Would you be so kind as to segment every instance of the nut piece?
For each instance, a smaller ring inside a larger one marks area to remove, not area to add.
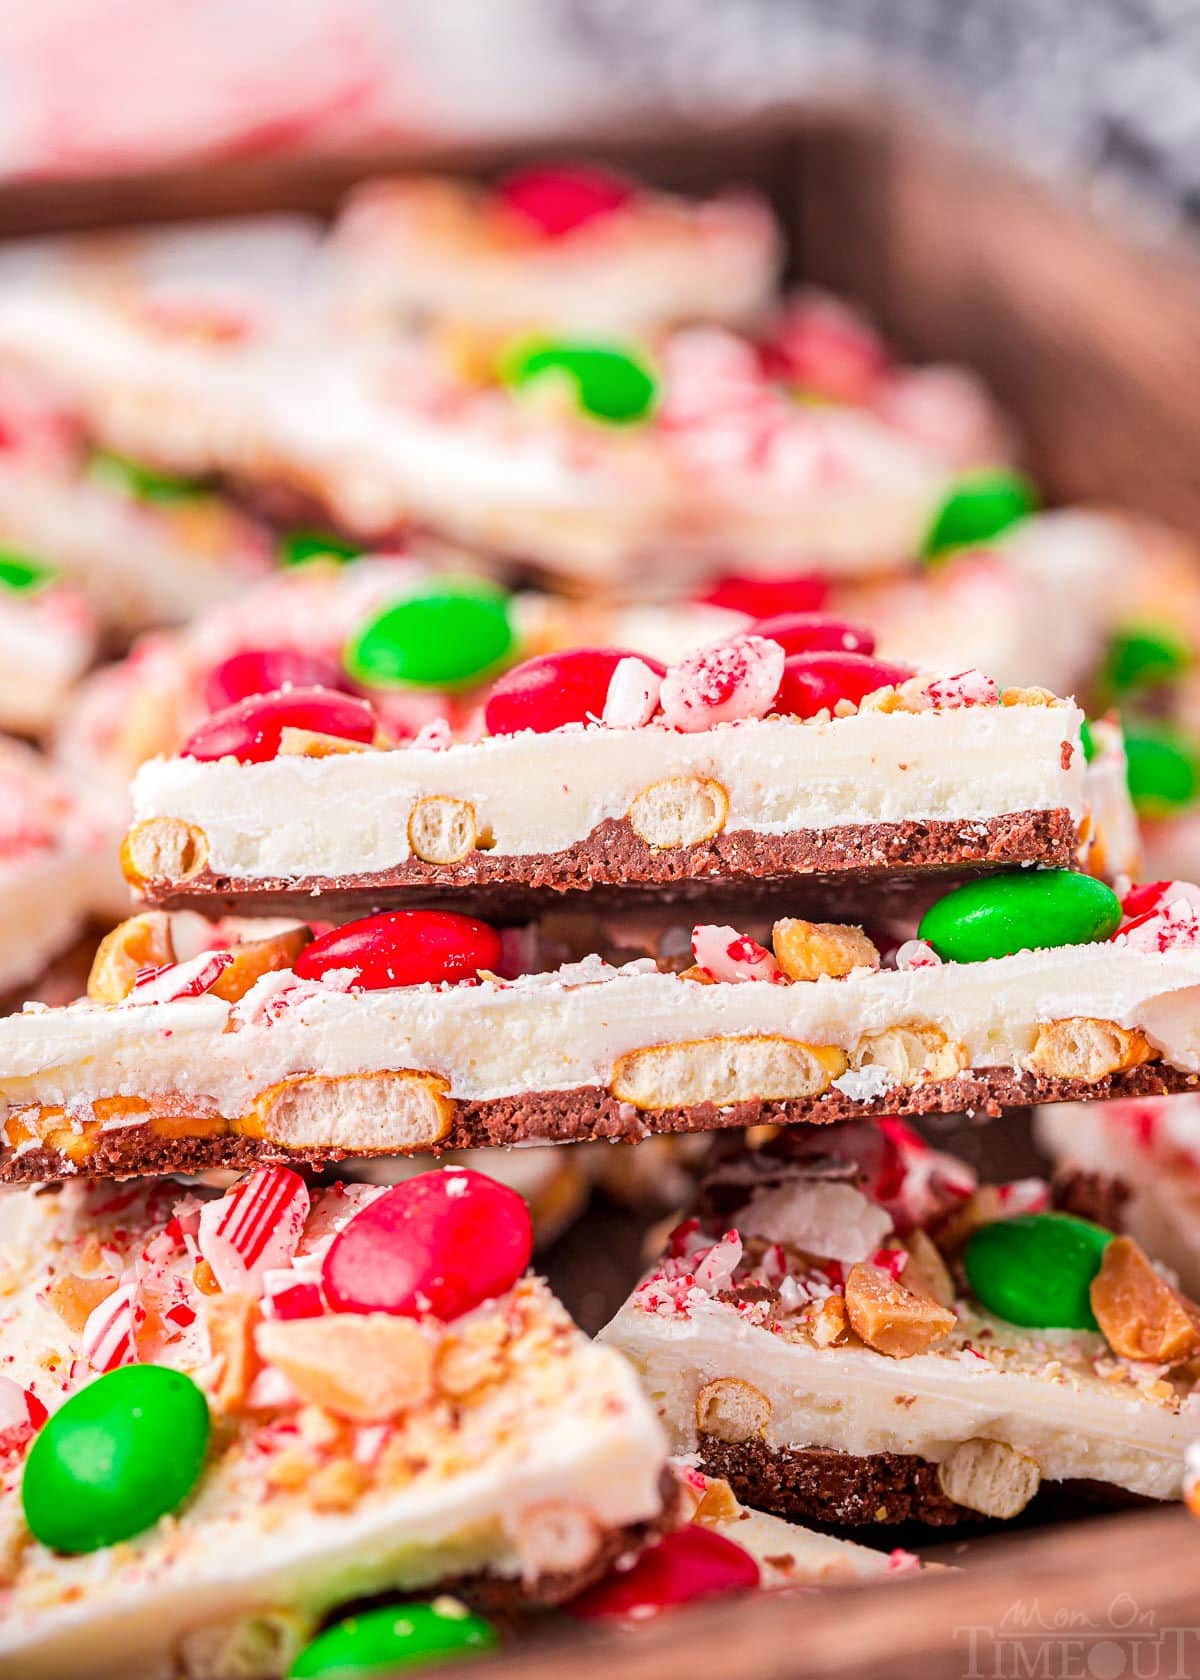
[[[428,1338],[414,1322],[385,1313],[335,1314],[319,1318],[265,1321],[256,1329],[255,1344],[262,1360],[281,1369],[303,1398],[335,1414],[359,1422],[379,1421],[425,1403],[434,1393],[434,1347]]]
[[[1005,1443],[975,1437],[960,1444],[937,1466],[937,1480],[944,1494],[958,1505],[986,1516],[1005,1519],[1016,1517],[1037,1493],[1041,1478],[1040,1465]]]
[[[1131,1068],[1154,1059],[1157,1053],[1140,1031],[1126,1029],[1111,1021],[1088,1017],[1075,1017],[1040,1026],[1029,1060],[1029,1066],[1045,1076],[1071,1079],[1094,1083],[1115,1072]]]
[[[390,1070],[373,1073],[336,1076],[301,1074],[283,1080],[260,1092],[247,1114],[237,1124],[237,1130],[289,1147],[330,1147],[350,1154],[403,1153],[424,1149],[438,1143],[449,1131],[454,1112],[448,1081],[439,1075],[417,1070]]]
[[[953,1281],[942,1257],[929,1235],[918,1226],[903,1240],[909,1256],[903,1272],[905,1287],[934,1301],[942,1307],[951,1308],[955,1295]]]
[[[211,1395],[217,1411],[226,1414],[241,1410],[259,1366],[259,1360],[255,1342],[255,1333],[261,1317],[258,1303],[253,1297],[242,1294],[222,1292],[213,1296],[204,1311],[213,1355],[221,1360],[219,1376]]]
[[[695,1404],[696,1424],[700,1432],[727,1443],[741,1443],[761,1436],[771,1416],[772,1408],[770,1400],[755,1386],[737,1378],[719,1378],[706,1383],[699,1391]]]
[[[92,1311],[119,1287],[115,1276],[84,1277],[72,1272],[65,1272],[55,1277],[46,1290],[46,1301],[68,1328],[77,1334],[82,1331]]]
[[[587,1567],[598,1554],[603,1540],[603,1529],[596,1515],[580,1502],[550,1500],[519,1512],[504,1525],[520,1558],[524,1581],[529,1584],[540,1577],[574,1574]]]
[[[955,1327],[955,1314],[928,1297],[915,1293],[880,1268],[861,1262],[850,1269],[845,1286],[846,1307],[851,1326],[864,1343],[889,1357],[906,1358],[925,1351],[937,1343]]]
[[[200,827],[176,818],[159,816],[147,819],[130,829],[122,844],[120,857],[123,873],[130,884],[139,888],[154,880],[187,881],[200,874],[207,865],[209,854],[208,837]]]
[[[104,937],[96,951],[87,982],[87,995],[93,1002],[116,1004],[129,994],[139,971],[143,968],[165,966],[176,961],[169,916],[163,912],[145,912],[122,921]]]
[[[1030,687],[1008,687],[1001,692],[1001,705],[1006,706],[1019,705],[1041,707],[1055,707],[1063,704],[1059,697],[1044,687],[1032,686]]]
[[[912,1085],[954,1078],[968,1066],[968,1056],[964,1046],[950,1039],[942,1029],[931,1023],[907,1022],[864,1037],[850,1056],[850,1065],[856,1069],[877,1066],[887,1073],[893,1085]]]
[[[414,803],[408,819],[407,832],[409,845],[414,855],[427,862],[445,864],[460,861],[475,848],[477,837],[475,806],[464,800],[442,795],[420,798]]]
[[[707,1104],[723,1107],[742,1102],[804,1099],[819,1095],[846,1070],[845,1054],[831,1046],[812,1046],[780,1036],[760,1035],[745,1037],[719,1037],[661,1045],[628,1053],[615,1063],[610,1086],[617,1100],[648,1110]]]
[[[310,927],[298,926],[267,938],[232,947],[233,962],[227,966],[209,992],[229,1003],[238,1002],[265,973],[292,968],[301,952],[313,939]]]
[[[803,1325],[814,1345],[821,1348],[840,1344],[846,1340],[850,1331],[845,1299],[842,1295],[832,1294],[822,1301],[811,1306],[807,1311]]]
[[[1139,1362],[1167,1365],[1179,1364],[1200,1352],[1200,1331],[1195,1318],[1196,1309],[1160,1275],[1139,1245],[1131,1237],[1116,1237],[1106,1246],[1100,1268],[1090,1287],[1091,1307],[1110,1347],[1118,1356]]]
[[[703,1489],[688,1521],[703,1526],[718,1526],[738,1518],[742,1509],[728,1482],[722,1478],[706,1478]]]
[[[661,780],[643,789],[629,806],[628,819],[633,830],[647,845],[659,849],[698,844],[713,837],[723,829],[728,815],[728,795],[722,784],[710,778],[682,776]]]
[[[772,940],[775,957],[784,973],[793,981],[811,981],[825,975],[836,978],[843,977],[858,968],[877,969],[880,965],[880,954],[873,942],[860,927],[833,923],[815,923],[799,919],[784,918],[774,924]]]
[[[320,758],[351,753],[360,753],[372,750],[368,744],[337,736],[293,726],[284,726],[280,732],[279,756],[302,756],[310,758]]]

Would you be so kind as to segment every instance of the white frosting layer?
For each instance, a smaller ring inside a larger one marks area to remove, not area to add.
[[[316,986],[273,1021],[253,1023],[256,999],[279,988],[279,976],[266,976],[236,1010],[212,995],[174,1003],[110,1007],[82,1005],[0,1019],[0,1098],[11,1114],[31,1105],[66,1105],[82,1119],[96,1097],[175,1092],[234,1120],[268,1086],[298,1073],[341,1075],[391,1069],[428,1070],[447,1078],[453,1098],[478,1099],[610,1084],[616,1059],[638,1048],[711,1037],[771,1034],[852,1052],[864,1036],[904,1023],[934,1023],[966,1049],[970,1067],[1022,1066],[1040,1023],[1081,1015],[1141,1028],[1171,1065],[1200,1072],[1200,950],[1152,954],[1101,944],[1022,954],[989,962],[898,971],[857,971],[847,978],[781,986],[760,982],[697,985],[671,974],[594,966],[594,984],[574,970],[509,984],[444,989],[425,987],[353,993]],[[347,1137],[346,1147],[385,1150],[396,1142],[383,1131]]]
[[[259,765],[174,759],[144,765],[134,784],[135,821],[166,815],[196,824],[208,835],[211,870],[239,877],[330,875],[382,871],[409,858],[407,820],[416,797],[449,794],[474,805],[477,831],[491,831],[493,853],[520,855],[554,852],[584,840],[602,820],[623,818],[638,793],[661,779],[686,775],[717,779],[729,794],[726,831],[778,835],[801,829],[912,820],[977,821],[1011,812],[1067,809],[1078,823],[1083,810],[1084,769],[1078,708],[1010,706],[915,713],[864,712],[823,724],[774,717],[683,736],[659,727],[624,732],[599,728],[497,737],[439,752],[412,748],[310,759],[290,755]],[[1064,743],[1074,749],[1063,769]]]
[[[1187,1406],[1179,1413],[1141,1397],[1136,1389],[1095,1374],[1090,1363],[1107,1352],[1101,1336],[1057,1331],[1022,1332],[991,1318],[978,1319],[1000,1343],[985,1359],[954,1349],[898,1360],[861,1347],[819,1349],[754,1326],[726,1307],[712,1301],[699,1303],[687,1319],[657,1317],[627,1303],[601,1336],[633,1358],[664,1422],[672,1452],[689,1453],[697,1447],[696,1400],[699,1389],[710,1380],[729,1376],[753,1384],[772,1404],[764,1439],[768,1448],[817,1447],[861,1455],[892,1452],[939,1462],[959,1443],[974,1438],[1003,1441],[1038,1462],[1044,1479],[1093,1478],[1154,1498],[1180,1497],[1186,1446],[1196,1433],[1200,1415]]]

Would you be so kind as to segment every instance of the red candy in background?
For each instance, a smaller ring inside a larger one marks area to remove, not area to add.
[[[570,724],[601,718],[613,672],[622,658],[638,657],[661,678],[666,668],[657,661],[626,649],[581,648],[534,657],[504,674],[493,687],[485,708],[485,726],[492,736],[528,730],[543,733]]]
[[[300,978],[318,980],[329,970],[352,969],[359,971],[355,984],[367,990],[474,979],[478,969],[496,970],[501,960],[501,936],[487,923],[459,913],[429,910],[381,912],[332,929],[308,945],[295,961],[294,972]]]
[[[868,694],[880,688],[901,683],[914,675],[912,668],[854,653],[817,653],[795,654],[787,659],[775,707],[779,713],[809,718],[824,708],[833,709],[841,699],[857,704]]]
[[[526,1203],[515,1191],[474,1170],[453,1168],[428,1173],[391,1187],[353,1217],[331,1244],[323,1262],[322,1288],[329,1305],[337,1312],[381,1312],[407,1317],[430,1315],[449,1321],[510,1290],[525,1271],[532,1255],[532,1224]]]
[[[699,598],[702,603],[744,613],[759,619],[790,613],[818,612],[828,594],[828,586],[820,575],[806,574],[773,578],[734,574],[728,574],[716,581],[709,591]]]
[[[746,634],[759,636],[777,642],[788,655],[819,651],[848,652],[869,655],[875,651],[875,636],[870,630],[843,620],[820,614],[790,612],[777,614],[759,619],[747,627]]]
[[[209,671],[204,682],[204,702],[209,711],[217,711],[248,698],[291,688],[325,688],[337,691],[343,684],[342,673],[333,661],[291,648],[282,647],[245,650],[235,653]]]
[[[756,1560],[738,1544],[711,1529],[692,1524],[670,1533],[641,1553],[629,1569],[615,1572],[563,1607],[572,1615],[588,1621],[643,1622],[667,1610],[699,1599],[751,1591],[759,1585],[760,1572]]]
[[[589,222],[617,211],[635,196],[634,186],[620,176],[596,167],[571,165],[527,169],[508,176],[496,189],[497,200],[506,208],[531,223],[547,238],[562,237]]]
[[[290,689],[266,695],[251,696],[214,714],[194,732],[181,750],[183,756],[209,762],[231,755],[243,763],[267,762],[278,755],[283,728],[294,727],[367,744],[373,740],[377,726],[374,711],[367,702],[323,687]]]

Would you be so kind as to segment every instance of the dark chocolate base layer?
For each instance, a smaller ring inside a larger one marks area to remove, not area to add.
[[[774,835],[745,831],[724,832],[698,844],[656,850],[635,834],[627,819],[606,819],[584,840],[558,852],[521,855],[476,850],[455,864],[431,864],[414,857],[374,873],[293,877],[235,877],[204,870],[183,881],[155,877],[138,885],[147,902],[165,908],[310,916],[318,898],[322,915],[358,915],[372,908],[439,905],[511,921],[527,919],[554,904],[581,898],[589,908],[623,907],[635,903],[746,906],[765,901],[791,914],[810,909],[824,920],[835,914],[880,917],[880,894],[910,906],[915,892],[982,872],[1030,864],[1071,868],[1079,839],[1069,811],[1022,811],[976,821],[915,821],[844,826]]]
[[[792,1520],[825,1523],[842,1527],[887,1526],[915,1523],[933,1527],[980,1523],[989,1520],[949,1499],[939,1485],[936,1465],[913,1455],[886,1453],[861,1456],[824,1449],[770,1449],[762,1440],[733,1444],[701,1435],[699,1449],[700,1466],[706,1474],[725,1478],[741,1501]],[[1110,1484],[1087,1479],[1044,1484],[1026,1510],[1037,1514],[1118,1508],[1157,1503]]]
[[[853,1118],[963,1112],[996,1116],[1004,1110],[1054,1102],[1156,1096],[1200,1088],[1200,1075],[1149,1062],[1094,1082],[1045,1077],[1005,1067],[970,1071],[948,1080],[894,1088],[871,1102],[856,1101],[835,1089],[809,1099],[745,1102],[719,1108],[711,1103],[645,1112],[620,1101],[606,1088],[590,1087],[523,1093],[490,1100],[457,1102],[449,1130],[429,1153],[474,1146],[511,1145],[528,1141],[575,1142],[596,1139],[636,1142],[651,1134],[715,1131],[764,1124],[824,1124]],[[125,1176],[220,1169],[245,1170],[269,1162],[317,1164],[342,1160],[357,1153],[341,1147],[289,1148],[266,1139],[219,1129],[209,1121],[207,1130],[160,1135],[148,1124],[124,1125],[96,1132],[90,1152],[75,1162],[49,1147],[8,1149],[0,1153],[0,1182],[41,1182],[76,1176]],[[195,1103],[179,1094],[162,1094],[147,1117],[168,1119],[195,1112]],[[366,1154],[398,1153],[375,1148]]]

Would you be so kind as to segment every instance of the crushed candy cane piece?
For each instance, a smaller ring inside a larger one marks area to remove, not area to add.
[[[709,649],[700,651],[669,667],[662,682],[660,701],[665,722],[683,732],[700,732],[719,723],[762,718],[771,710],[783,676],[785,653],[778,643],[763,637],[743,635]]]
[[[781,979],[781,971],[773,954],[755,941],[729,926],[717,925],[697,925],[692,932],[692,951],[695,962],[718,982],[741,982],[757,980],[775,981]]]
[[[1123,897],[1122,908],[1125,918],[1112,937],[1113,942],[1141,952],[1162,953],[1171,949],[1185,949],[1200,945],[1200,888],[1189,882],[1169,881],[1133,888]]]
[[[104,1373],[137,1361],[136,1331],[144,1315],[135,1282],[121,1286],[97,1305],[88,1317],[81,1334],[80,1352],[93,1371]]]
[[[602,715],[603,725],[615,729],[636,729],[648,724],[658,707],[662,677],[643,660],[633,655],[621,659],[611,675]]]
[[[131,990],[122,1001],[122,1005],[163,1004],[206,994],[235,959],[229,950],[206,952],[185,962],[167,965],[139,973]]]
[[[928,942],[916,939],[910,939],[901,944],[896,950],[894,959],[896,968],[902,971],[942,966],[943,961]]]
[[[262,1168],[240,1181],[223,1198],[204,1204],[199,1221],[199,1248],[222,1290],[261,1296],[266,1271],[287,1266],[296,1252],[309,1213],[310,1197],[303,1179],[289,1168],[279,1166]]]
[[[969,669],[955,675],[938,678],[926,686],[924,693],[931,706],[936,710],[961,708],[975,706],[997,706],[1000,702],[1000,689],[991,677],[976,669]]]
[[[47,1408],[31,1390],[24,1388],[8,1376],[0,1374],[0,1457],[4,1457],[24,1450],[48,1416]]]

